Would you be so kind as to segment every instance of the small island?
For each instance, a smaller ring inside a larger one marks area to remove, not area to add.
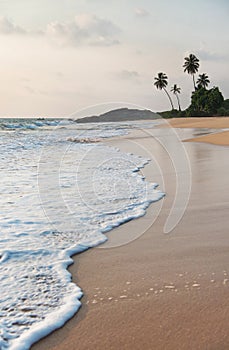
[[[159,113],[163,118],[186,117],[227,116],[229,116],[229,99],[224,99],[219,87],[213,86],[212,88],[208,89],[210,82],[208,75],[205,73],[199,74],[197,81],[196,82],[195,76],[199,69],[199,60],[194,54],[190,54],[187,58],[185,56],[183,68],[185,73],[186,72],[192,76],[193,84],[194,89],[191,94],[191,102],[187,109],[182,110],[179,96],[181,93],[181,88],[176,84],[173,85],[170,90],[176,98],[178,107],[178,109],[175,108],[172,98],[167,89],[168,81],[168,77],[164,72],[159,72],[157,76],[153,79],[155,80],[154,85],[157,89],[165,91],[171,105],[171,110],[167,110]]]
[[[128,108],[120,108],[118,109],[112,110],[97,116],[91,116],[85,117],[75,120],[78,123],[89,123],[108,122],[116,122],[129,121],[146,120],[159,119],[160,115],[149,110],[130,109]]]

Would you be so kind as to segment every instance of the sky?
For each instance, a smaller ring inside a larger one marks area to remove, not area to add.
[[[156,90],[153,85],[154,79],[158,72],[165,72],[168,77],[168,91],[176,83],[181,89],[181,105],[184,109],[189,105],[191,92],[193,88],[191,76],[183,72],[184,57],[193,52],[200,60],[200,68],[198,73],[207,73],[211,82],[210,87],[219,86],[225,98],[229,98],[228,72],[229,68],[229,43],[228,39],[229,25],[229,0],[172,0],[19,0],[0,0],[0,117],[68,117],[81,110],[88,111],[101,104],[107,110],[111,106],[137,106],[155,111],[167,110],[171,107],[165,92]]]

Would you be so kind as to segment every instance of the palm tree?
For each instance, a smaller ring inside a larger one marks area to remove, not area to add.
[[[187,70],[187,73],[192,75],[193,79],[194,89],[196,90],[195,78],[194,76],[196,72],[197,74],[199,67],[199,59],[193,54],[191,54],[187,57],[185,57],[185,62],[183,66],[185,68],[184,71],[185,73]]]
[[[159,75],[153,79],[157,81],[154,82],[155,87],[160,90],[162,90],[163,89],[167,95],[171,104],[172,108],[172,111],[174,108],[173,103],[171,98],[166,88],[167,84],[168,86],[168,82],[167,80],[168,78],[166,74],[161,72],[157,74]]]
[[[181,88],[176,85],[178,84],[174,84],[171,89],[171,93],[172,91],[175,95],[177,99],[178,103],[179,111],[181,111],[180,102],[178,95],[179,93],[180,95],[181,89]]]
[[[201,87],[206,89],[210,82],[209,78],[206,73],[202,73],[204,74],[200,74],[198,79],[197,81],[198,87]]]

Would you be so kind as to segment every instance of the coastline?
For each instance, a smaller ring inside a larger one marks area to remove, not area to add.
[[[139,238],[117,248],[103,249],[106,245],[95,248],[74,257],[75,263],[69,269],[75,282],[82,288],[84,293],[81,310],[62,328],[56,331],[33,346],[32,349],[53,349],[57,350],[74,349],[153,349],[217,349],[229,347],[229,337],[228,333],[229,313],[226,307],[228,290],[228,252],[229,242],[227,233],[228,229],[226,219],[229,207],[228,197],[225,188],[227,184],[227,172],[220,171],[220,181],[218,181],[219,170],[226,166],[223,162],[227,157],[227,148],[204,144],[190,143],[185,143],[190,158],[193,176],[193,189],[188,207],[182,220],[170,235],[163,234],[163,226],[174,197],[175,189],[175,174],[165,156],[161,155],[165,185],[163,189],[160,182],[160,189],[165,190],[166,194],[160,215],[151,227],[152,218],[161,205],[161,201],[151,205],[144,217],[134,220],[111,231],[107,236],[112,237],[134,231],[138,232],[144,229]],[[130,135],[108,140],[107,143],[128,152],[137,147],[139,153],[148,150],[154,153],[155,145],[150,138],[136,131]],[[160,177],[150,162],[142,171],[148,180],[158,182]]]

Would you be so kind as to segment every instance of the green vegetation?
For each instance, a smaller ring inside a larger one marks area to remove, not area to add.
[[[197,81],[195,81],[195,75],[199,69],[199,59],[193,54],[188,55],[190,56],[184,58],[184,66],[183,64],[184,71],[191,75],[193,80],[194,90],[191,96],[191,104],[187,109],[182,111],[179,96],[177,96],[181,93],[181,89],[176,83],[172,86],[170,91],[176,96],[178,106],[178,110],[174,108],[171,96],[169,94],[166,88],[168,84],[168,76],[164,73],[160,72],[157,77],[154,78],[155,82],[154,83],[155,87],[160,90],[164,90],[168,97],[173,110],[169,111],[162,112],[159,114],[165,118],[183,117],[214,116],[229,116],[229,99],[224,100],[224,98],[218,87],[215,87],[208,89],[210,82],[208,75],[205,73],[199,74]]]
[[[220,92],[218,87],[212,87],[214,88],[208,90],[205,88],[200,86],[192,95],[191,100],[191,104],[186,111],[187,116],[194,116],[196,113],[203,116],[205,115],[209,116],[210,115],[216,115],[218,111],[222,106],[224,99],[222,93]]]
[[[221,107],[219,109],[218,107],[217,114],[217,115],[222,116],[229,116],[229,99],[225,99],[227,100],[224,100]]]

